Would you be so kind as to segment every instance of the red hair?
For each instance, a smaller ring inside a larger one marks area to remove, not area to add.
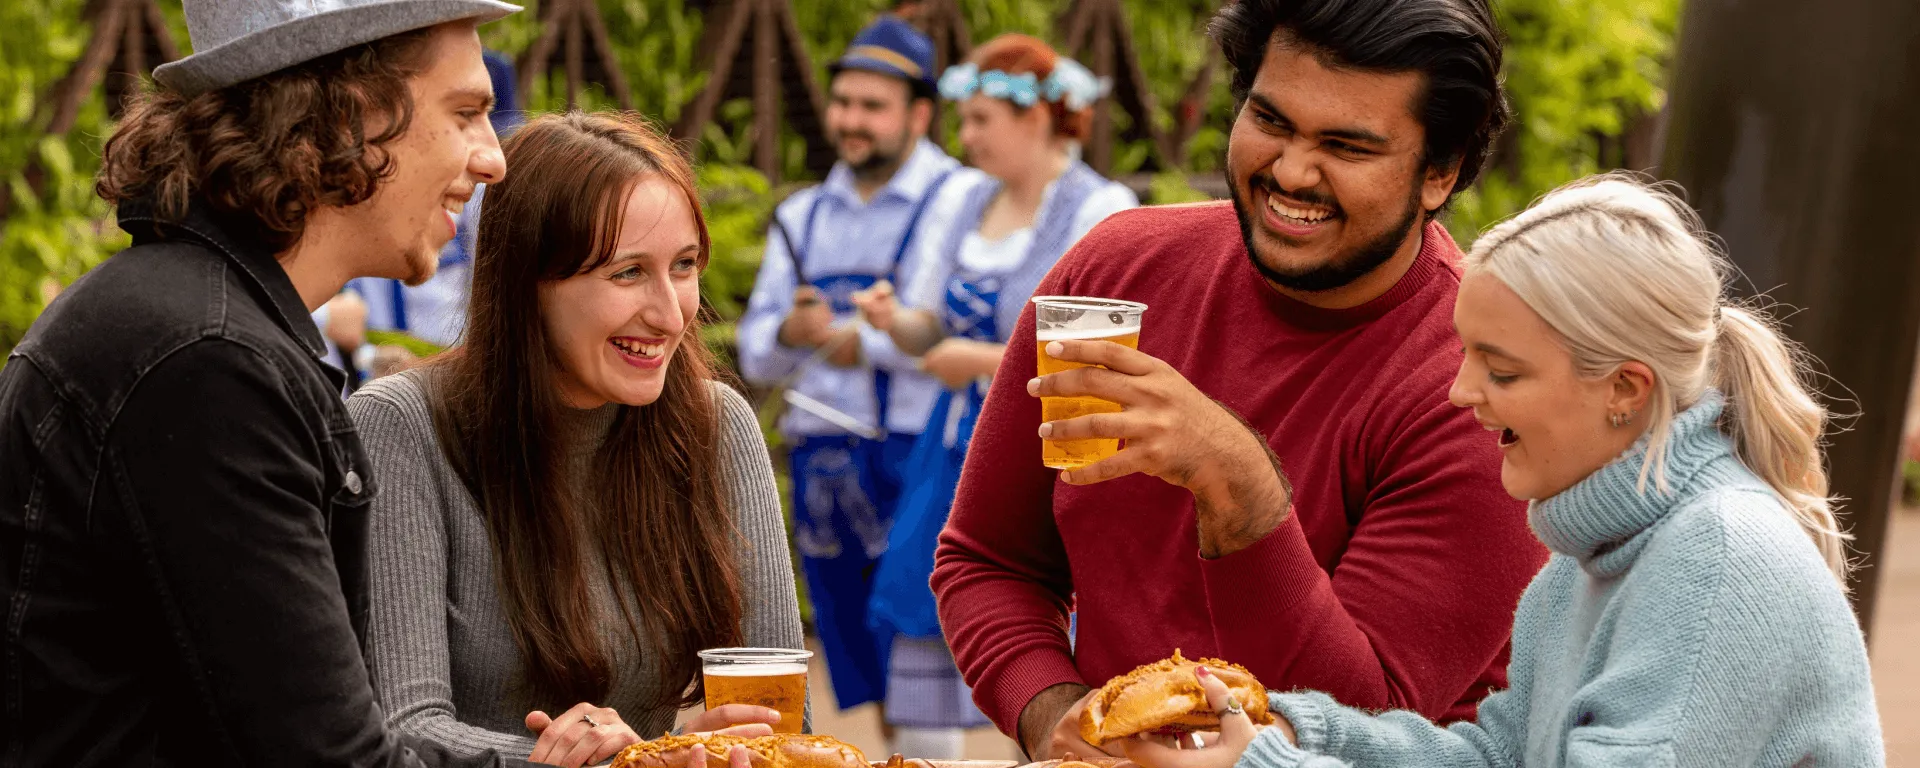
[[[968,60],[984,72],[997,70],[1010,74],[1032,73],[1038,81],[1044,82],[1052,74],[1060,56],[1051,46],[1038,38],[1022,34],[1011,33],[1001,35],[974,49]],[[1055,135],[1079,141],[1090,135],[1093,115],[1091,106],[1077,111],[1069,109],[1064,102],[1042,102],[1048,107],[1053,119]]]

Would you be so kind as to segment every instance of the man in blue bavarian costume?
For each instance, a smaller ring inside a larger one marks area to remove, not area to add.
[[[740,365],[746,379],[784,389],[790,407],[779,425],[790,447],[795,537],[837,703],[843,709],[883,699],[888,641],[869,628],[867,610],[875,561],[884,552],[901,482],[899,466],[926,422],[938,385],[895,347],[888,335],[861,322],[852,300],[856,292],[888,292],[914,276],[898,273],[904,256],[921,241],[942,242],[960,204],[959,195],[941,193],[959,164],[927,139],[935,91],[932,43],[899,18],[884,16],[861,32],[831,69],[830,101],[824,122],[840,158],[823,184],[794,194],[777,208],[753,294],[739,330]]]

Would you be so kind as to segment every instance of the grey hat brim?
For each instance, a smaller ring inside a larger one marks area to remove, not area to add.
[[[351,6],[299,18],[255,32],[155,68],[152,76],[161,84],[189,97],[226,87],[360,45],[405,32],[459,20],[474,19],[483,24],[521,10],[520,6],[494,0],[394,0],[375,4]]]

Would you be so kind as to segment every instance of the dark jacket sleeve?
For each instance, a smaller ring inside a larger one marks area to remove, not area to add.
[[[282,374],[275,361],[237,342],[210,339],[187,346],[145,374],[106,434],[100,493],[116,497],[143,552],[192,694],[175,704],[204,711],[204,748],[211,764],[329,766],[503,765],[499,756],[463,760],[423,743],[417,752],[385,729],[352,623],[330,543],[331,526],[355,523],[338,516],[365,514],[366,506],[337,506],[332,520],[323,501],[325,449],[307,419],[319,419],[315,403],[301,403],[306,390]]]

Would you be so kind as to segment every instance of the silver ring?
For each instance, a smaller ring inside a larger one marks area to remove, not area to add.
[[[1243,707],[1236,697],[1230,695],[1226,707],[1222,710],[1221,714],[1225,716],[1245,716],[1245,711]]]
[[[590,714],[582,714],[582,720],[589,724],[590,729],[601,725],[590,716]]]

